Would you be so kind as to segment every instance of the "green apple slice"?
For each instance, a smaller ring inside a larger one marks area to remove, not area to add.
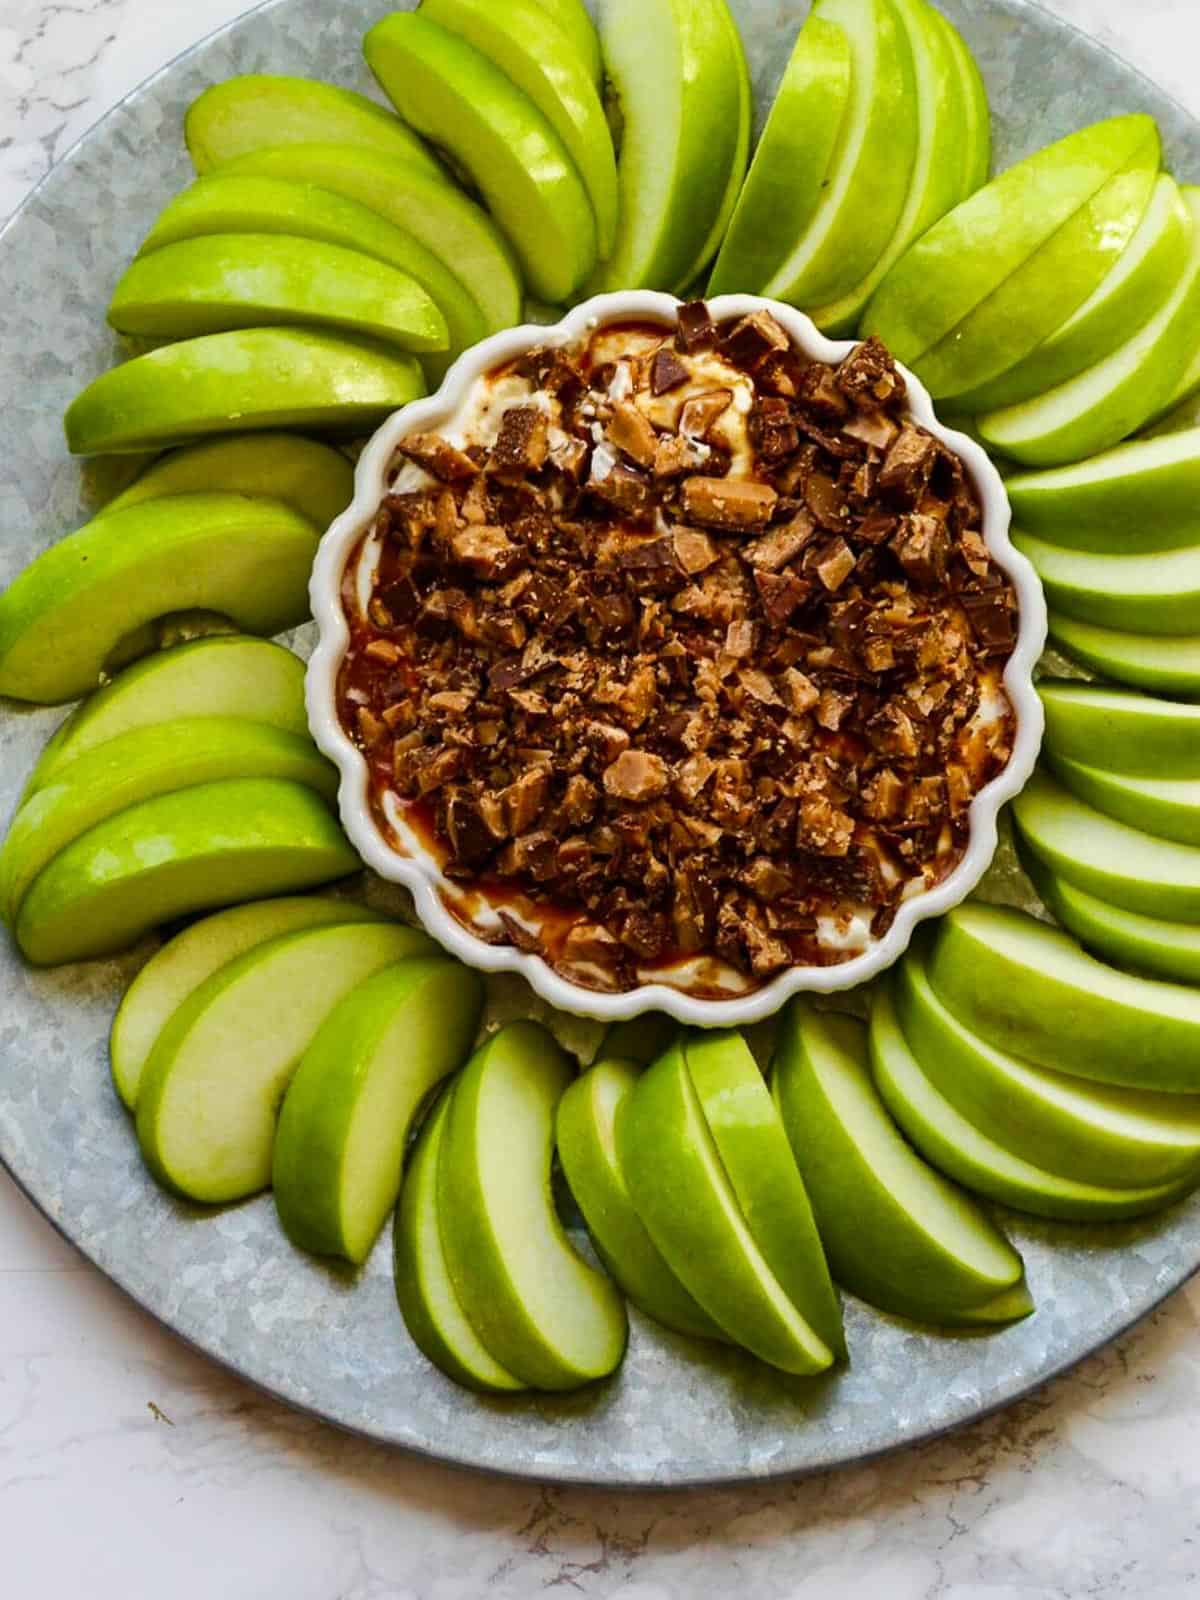
[[[1025,869],[1046,906],[1074,936],[1105,959],[1158,978],[1192,984],[1200,983],[1200,926],[1179,924],[1130,912],[1111,905],[1051,874],[1026,850],[1019,851]]]
[[[1157,132],[1152,118],[1140,114],[1110,119],[1077,131],[1008,169],[944,217],[905,254],[880,286],[864,318],[863,330],[881,337],[897,358],[920,371],[921,360],[1040,250],[1101,188],[1145,151],[1151,168],[1157,168]]]
[[[424,143],[388,109],[351,90],[318,81],[281,75],[246,74],[212,85],[193,102],[185,117],[185,138],[195,169],[202,174],[263,145],[326,142],[353,144],[414,164],[443,181],[446,175]]]
[[[819,327],[833,336],[852,335],[878,285],[909,245],[964,198],[962,154],[968,135],[968,113],[960,65],[939,15],[924,0],[892,0],[912,57],[917,105],[917,141],[907,196],[890,241],[859,283],[810,314]]]
[[[91,691],[125,639],[157,618],[197,608],[230,617],[243,631],[271,635],[303,622],[308,614],[308,579],[319,536],[313,524],[280,501],[237,495],[196,495],[149,502],[101,517],[40,554],[0,596],[0,692],[23,700],[57,704]]]
[[[405,960],[378,973],[347,995],[333,1010],[312,1039],[287,1090],[280,1113],[273,1154],[273,1187],[276,1206],[285,1232],[298,1247],[318,1254],[339,1256],[359,1266],[366,1260],[399,1195],[405,1148],[417,1114],[432,1090],[465,1062],[474,1042],[484,998],[479,976],[455,961],[432,958]]]
[[[653,1320],[675,1331],[693,1337],[723,1341],[726,1337],[673,1273],[636,1212],[617,1154],[615,1126],[623,1105],[641,1074],[632,1061],[604,1058],[568,1088],[559,1104],[556,1122],[557,1151],[568,1185],[583,1215],[598,1255],[627,1298]]]
[[[1118,774],[1056,756],[1052,750],[1046,750],[1047,761],[1055,776],[1074,794],[1090,806],[1121,823],[1163,839],[1191,846],[1200,846],[1200,779],[1159,779]]]
[[[912,948],[894,975],[887,1005],[889,1030],[897,1023],[930,1084],[976,1131],[1022,1160],[1081,1182],[1111,1189],[1138,1189],[1176,1182],[1200,1172],[1200,1101],[1194,1096],[1154,1094],[1090,1083],[1030,1063],[992,1046],[970,1032],[939,999],[930,986],[923,953]]]
[[[531,1022],[517,1022],[503,1029],[478,1050],[456,1084],[439,1160],[439,1204],[442,1242],[453,1285],[466,1316],[493,1357],[532,1388],[569,1390],[612,1374],[623,1357],[628,1333],[624,1302],[608,1278],[587,1264],[572,1246],[554,1209],[550,1181],[556,1107],[573,1076],[572,1064],[545,1030]]]
[[[1024,1274],[1020,1257],[974,1202],[919,1158],[894,1126],[870,1079],[866,1027],[854,1018],[813,1011],[801,1001],[786,1011],[774,1075],[775,1096],[812,1202],[836,1282],[876,1307],[922,1321],[951,1325],[1019,1284]]]
[[[1193,226],[1188,261],[1170,297],[1133,337],[1106,358],[1060,386],[1027,402],[986,413],[977,419],[977,429],[984,442],[1013,459],[1037,467],[1081,460],[1120,443],[1157,413],[1173,391],[1191,356],[1200,309],[1200,226]],[[1200,217],[1200,187],[1181,191],[1195,224]]]
[[[287,235],[238,233],[206,236],[167,245],[134,260],[118,284],[108,310],[108,323],[122,333],[154,338],[183,338],[267,324],[324,327],[369,337],[418,353],[445,350],[450,342],[445,319],[423,288],[411,276],[360,252],[309,238],[299,239]]]
[[[851,95],[817,212],[766,285],[766,294],[803,307],[820,306],[849,293],[867,277],[887,249],[902,218],[918,146],[918,107],[912,53],[893,0],[818,0],[813,12],[843,29],[851,49]]]
[[[593,81],[599,85],[603,77],[603,65],[598,34],[592,19],[582,0],[537,0],[538,5],[567,36]]]
[[[483,334],[509,327],[520,321],[523,293],[518,265],[506,240],[484,210],[460,191],[403,161],[351,146],[320,143],[254,150],[221,170],[228,176],[258,176],[316,185],[376,211],[382,218],[412,236],[441,269],[442,283],[437,283],[414,262],[405,266],[450,317],[453,310],[443,285],[446,277],[457,279],[480,309]]]
[[[121,735],[176,717],[214,716],[241,717],[270,724],[294,735],[308,734],[304,686],[305,664],[284,647],[269,641],[222,634],[177,645],[132,664],[69,716],[50,739],[27,785],[23,800],[49,782],[67,762]]]
[[[443,1139],[453,1091],[452,1086],[440,1099],[421,1132],[403,1184],[394,1227],[394,1267],[397,1298],[408,1331],[421,1352],[450,1379],[480,1392],[512,1393],[526,1386],[497,1362],[482,1343],[463,1310],[453,1286],[442,1243],[438,1195],[438,1174]]]
[[[286,433],[218,438],[169,453],[152,463],[138,478],[104,507],[105,514],[149,501],[184,494],[219,492],[273,497],[285,502],[319,528],[327,528],[354,498],[354,465],[340,452],[318,441]]]
[[[851,57],[849,40],[841,27],[813,12],[801,29],[760,138],[708,286],[709,295],[737,292],[760,292],[783,261],[797,228],[807,227],[817,210],[850,97]]]
[[[1115,680],[1169,695],[1200,696],[1200,635],[1153,636],[1099,627],[1051,611],[1049,618],[1050,637],[1057,646],[1084,666]]]
[[[1024,401],[1052,389],[1090,367],[1124,344],[1168,299],[1185,269],[1193,224],[1176,182],[1167,174],[1160,174],[1137,230],[1107,275],[1075,312],[1010,369],[976,389],[955,397],[956,407],[976,413]]]
[[[1013,532],[1013,543],[1031,561],[1044,585],[1048,601],[1060,612],[1079,620],[1113,628],[1128,628],[1151,634],[1173,634],[1200,632],[1200,545],[1168,551],[1123,555],[1076,550],[1053,544],[1023,532]]]
[[[599,15],[605,63],[620,103],[624,128],[618,162],[620,213],[615,249],[599,274],[597,287],[610,290],[641,288],[680,290],[700,259],[725,204],[739,149],[743,59],[731,36],[724,0],[604,0]]]
[[[617,1128],[619,1157],[634,1204],[654,1243],[693,1296],[734,1341],[765,1362],[792,1374],[811,1375],[828,1369],[835,1359],[833,1351],[803,1317],[771,1270],[743,1214],[700,1105],[680,1045],[675,1045],[643,1075],[627,1100]]]
[[[278,1109],[297,1065],[320,1026],[343,997],[386,966],[431,952],[431,941],[415,930],[391,924],[361,923],[310,928],[286,935],[252,949],[218,970],[192,993],[162,1030],[146,1064],[137,1103],[137,1132],[143,1155],[157,1181],[187,1198],[207,1204],[229,1203],[255,1194],[269,1185]]]
[[[870,1035],[872,1072],[879,1094],[908,1139],[931,1164],[967,1188],[996,1201],[1037,1216],[1067,1220],[1113,1220],[1149,1214],[1170,1204],[1198,1181],[1196,1175],[1168,1184],[1126,1189],[1096,1185],[1047,1170],[1022,1158],[965,1118],[932,1082],[900,1029],[887,988],[877,991],[872,1009]]]
[[[426,392],[420,369],[413,358],[381,344],[307,329],[256,328],[209,335],[156,349],[108,371],[93,381],[68,408],[65,421],[68,445],[73,454],[130,453],[182,443],[215,433],[310,427],[344,433],[362,432]]]
[[[1110,817],[1084,803],[1043,772],[1038,772],[1013,804],[1013,817],[1026,844],[1051,871],[1116,906],[1149,915],[1161,915],[1173,921],[1200,923],[1200,850],[1149,834]]]
[[[1186,367],[1171,392],[1146,421],[1145,432],[1171,432],[1182,426],[1191,426],[1195,421],[1194,411],[1190,405],[1200,390],[1200,341],[1195,346]]]
[[[423,0],[420,13],[429,21],[457,35],[490,59],[535,105],[557,134],[584,182],[595,218],[599,256],[608,256],[615,237],[618,207],[616,160],[607,120],[593,79],[568,36],[536,0]]]
[[[285,935],[311,927],[382,920],[378,914],[354,902],[331,898],[296,896],[238,906],[197,921],[164,945],[153,955],[128,988],[114,1018],[109,1044],[113,1080],[120,1098],[129,1110],[135,1111],[144,1070],[157,1039],[173,1015],[203,982],[246,952]]]
[[[708,234],[701,244],[690,266],[681,275],[674,289],[686,299],[712,263],[723,243],[745,182],[749,161],[755,109],[754,88],[740,32],[727,4],[721,7],[721,14],[729,39],[729,47],[737,72],[738,106],[736,137],[725,192]],[[698,286],[693,293],[702,293]]]
[[[941,13],[930,7],[930,13],[945,35],[958,68],[965,113],[964,137],[960,167],[960,201],[968,198],[988,182],[991,160],[991,139],[990,114],[986,86],[976,61],[956,27]]]
[[[361,866],[324,803],[309,788],[279,779],[238,779],[206,784],[145,800],[95,826],[60,852],[35,880],[24,898],[14,932],[22,952],[34,965],[49,966],[95,958],[128,948],[153,928],[182,916],[239,901],[309,888],[353,874]]]
[[[1038,686],[1046,717],[1046,744],[1057,756],[1087,765],[1102,756],[1107,771],[1145,777],[1200,778],[1200,708],[1133,692],[1070,680],[1043,679]]]
[[[337,771],[316,749],[308,737],[285,732],[261,722],[219,717],[183,718],[124,735],[63,765],[53,779],[25,802],[14,817],[0,851],[0,914],[12,926],[28,886],[59,852],[86,831],[133,804],[180,789],[230,778],[281,778],[305,785],[332,802],[337,798]]]
[[[369,66],[404,120],[452,154],[467,171],[517,252],[532,292],[551,303],[565,302],[582,284],[595,266],[597,245],[596,219],[575,163],[554,128],[532,100],[477,48],[421,16],[397,11],[370,29],[362,46]]]
[[[627,1022],[613,1024],[606,1030],[597,1053],[597,1060],[612,1059],[632,1062],[641,1066],[648,1066],[672,1045],[682,1031],[682,1025],[662,1013],[648,1012]]]
[[[1145,1090],[1193,1093],[1200,1091],[1200,994],[1181,986],[1132,976],[1092,959],[1068,935],[1020,912],[971,902],[952,911],[939,924],[928,967],[932,989],[966,1026],[995,1046],[1068,1075]]]

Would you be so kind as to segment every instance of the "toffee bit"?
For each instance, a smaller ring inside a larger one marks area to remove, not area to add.
[[[471,457],[437,433],[418,433],[410,436],[401,442],[398,448],[402,454],[443,482],[450,482],[475,477],[479,469]]]
[[[654,799],[665,793],[668,787],[668,771],[662,757],[643,750],[628,749],[603,773],[604,790],[614,798],[638,803]]]
[[[769,521],[778,499],[777,492],[768,485],[748,481],[694,476],[685,480],[682,487],[684,515],[690,520],[724,529],[739,531],[761,528]]]
[[[676,344],[680,352],[688,354],[713,346],[716,339],[716,329],[705,301],[693,301],[680,306],[677,316]]]

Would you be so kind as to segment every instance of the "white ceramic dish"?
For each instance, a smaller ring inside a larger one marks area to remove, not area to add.
[[[668,294],[628,292],[589,299],[555,326],[521,326],[493,336],[459,357],[436,394],[401,409],[381,427],[358,460],[355,500],[325,535],[314,566],[310,598],[320,637],[307,674],[308,714],[315,741],[340,769],[339,809],[347,833],[370,869],[410,889],[421,924],[452,954],[477,969],[520,973],[541,997],[558,1008],[607,1021],[623,1021],[649,1011],[661,1011],[688,1025],[738,1027],[774,1014],[794,993],[843,991],[870,979],[900,958],[919,922],[944,913],[965,898],[986,871],[996,847],[998,811],[1021,789],[1033,771],[1043,731],[1042,707],[1033,687],[1033,669],[1046,643],[1046,610],[1041,587],[1031,566],[1009,541],[1010,509],[1001,478],[983,450],[968,437],[940,425],[926,389],[905,369],[909,413],[963,459],[982,503],[984,537],[992,555],[1014,584],[1019,606],[1018,640],[1003,678],[1018,724],[1009,765],[972,801],[969,842],[960,865],[940,884],[903,903],[888,933],[856,958],[836,966],[794,966],[747,995],[721,1000],[697,998],[664,982],[649,983],[617,995],[589,990],[560,976],[539,956],[479,939],[446,908],[441,894],[452,891],[432,857],[415,842],[404,855],[381,833],[369,809],[367,762],[342,729],[336,706],[336,685],[350,636],[340,597],[343,572],[355,545],[373,522],[387,489],[387,477],[399,441],[412,432],[446,428],[477,379],[536,345],[580,343],[600,325],[639,320],[673,327],[679,302]],[[766,307],[809,358],[836,365],[854,348],[854,342],[825,339],[807,317],[780,303],[746,295],[728,295],[709,302],[714,321],[736,318]]]

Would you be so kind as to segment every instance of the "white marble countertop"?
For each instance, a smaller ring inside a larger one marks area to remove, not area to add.
[[[223,1373],[163,1332],[62,1243],[6,1178],[0,1177],[0,1593],[12,1600],[141,1600],[160,1594],[191,1600],[523,1600],[544,1590],[634,1600],[821,1600],[1118,1600],[1194,1600],[1200,1588],[1200,1286],[1184,1292],[1131,1336],[1003,1416],[897,1458],[792,1485],[642,1497],[499,1484],[414,1462],[291,1413]],[[180,50],[246,8],[241,0],[0,0],[0,218],[102,112]],[[1104,39],[1200,113],[1199,0],[1051,0],[1051,8]]]

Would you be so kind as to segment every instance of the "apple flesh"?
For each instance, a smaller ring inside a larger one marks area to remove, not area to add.
[[[278,145],[327,141],[359,146],[414,164],[440,180],[446,176],[425,144],[388,109],[351,90],[318,81],[281,75],[245,74],[212,85],[193,102],[185,118],[185,140],[197,172],[202,174],[265,144]]]
[[[450,152],[467,171],[515,249],[533,293],[553,304],[567,301],[595,267],[597,248],[596,218],[574,162],[554,128],[530,98],[478,49],[428,20],[423,13],[391,13],[367,33],[363,46],[368,65],[406,122]]]
[[[426,392],[421,370],[412,357],[378,343],[308,329],[256,328],[209,335],[156,349],[99,375],[69,406],[65,421],[67,442],[73,455],[129,453],[189,442],[209,434],[297,427],[351,433],[364,431]]]
[[[113,1082],[122,1101],[129,1110],[135,1111],[145,1065],[161,1032],[175,1012],[212,975],[248,951],[293,932],[317,926],[382,921],[378,914],[355,902],[325,897],[296,896],[237,906],[198,921],[166,943],[148,961],[127,990],[114,1018],[109,1044]]]
[[[938,998],[972,1031],[999,1048],[1068,1075],[1137,1089],[1187,1093],[1200,1092],[1200,996],[1181,986],[1133,976],[1092,959],[1068,935],[1022,913],[974,902],[958,907],[939,923],[929,962],[929,979]]]
[[[405,960],[376,974],[340,1001],[314,1036],[288,1088],[281,1108],[273,1153],[273,1192],[283,1230],[298,1247],[318,1254],[339,1256],[358,1266],[366,1260],[399,1195],[406,1142],[421,1107],[433,1089],[465,1062],[476,1036],[483,1000],[482,982],[474,972],[454,961],[431,958]]]
[[[550,1181],[556,1107],[573,1076],[571,1064],[546,1031],[532,1022],[517,1022],[503,1029],[478,1050],[455,1085],[439,1161],[438,1199],[442,1242],[453,1286],[467,1318],[496,1360],[530,1387],[552,1391],[573,1389],[610,1375],[622,1360],[628,1335],[624,1302],[608,1278],[585,1263],[571,1244],[554,1209]]]
[[[894,1126],[870,1079],[866,1028],[854,1018],[813,1011],[802,1002],[790,1005],[785,1015],[774,1072],[774,1092],[813,1206],[835,1280],[873,1306],[913,1319],[950,1326],[1019,1285],[1024,1275],[1020,1257],[973,1201],[920,1159]]]
[[[1200,846],[1200,779],[1187,779],[1134,777],[1105,770],[1058,756],[1048,748],[1045,754],[1050,769],[1065,787],[1088,805],[1121,823],[1163,839],[1189,846]]]
[[[640,1073],[632,1061],[604,1058],[569,1086],[558,1105],[555,1139],[562,1168],[600,1258],[627,1298],[648,1316],[669,1329],[693,1337],[723,1341],[726,1336],[675,1276],[636,1212],[617,1154],[615,1129],[618,1116]]]
[[[1057,646],[1081,664],[1111,679],[1168,695],[1200,696],[1200,636],[1152,636],[1101,627],[1051,612],[1049,619],[1050,637]]]
[[[229,1203],[255,1194],[270,1184],[278,1107],[302,1056],[326,1017],[347,994],[388,965],[431,952],[432,944],[421,932],[391,924],[364,923],[308,928],[255,947],[216,972],[191,994],[162,1030],[146,1063],[137,1104],[137,1131],[142,1154],[158,1182],[187,1198],[205,1204]]]
[[[95,958],[128,948],[153,928],[182,916],[239,901],[309,888],[353,874],[360,864],[324,803],[310,789],[286,780],[235,779],[157,796],[130,807],[92,828],[59,853],[34,881],[22,902],[14,933],[22,953],[33,965],[50,966]]]
[[[991,140],[990,111],[985,84],[977,63],[958,30],[943,14],[930,7],[929,14],[945,35],[959,72],[965,115],[964,134],[960,165],[960,193],[964,200],[988,183],[991,161]]]
[[[593,82],[599,84],[603,76],[603,65],[598,34],[592,18],[582,0],[536,0],[539,6],[567,37]]]
[[[1043,679],[1037,686],[1046,717],[1046,744],[1060,757],[1087,765],[1102,754],[1106,771],[1143,777],[1200,778],[1200,708],[1129,691],[1070,680]]]
[[[1162,635],[1200,632],[1200,546],[1141,554],[1095,553],[1052,544],[1029,534],[1013,532],[1013,544],[1031,561],[1044,585],[1048,601],[1059,612],[1083,622]]]

